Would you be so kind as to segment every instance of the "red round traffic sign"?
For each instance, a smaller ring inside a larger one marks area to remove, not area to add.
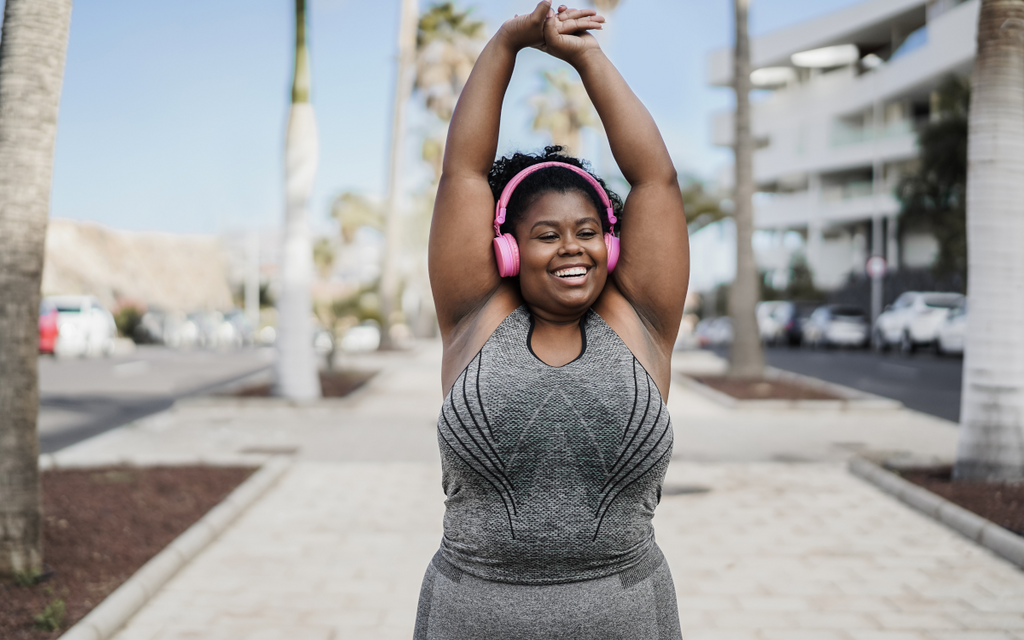
[[[867,260],[865,268],[868,276],[872,278],[881,278],[885,276],[887,271],[887,261],[881,256],[872,256]]]

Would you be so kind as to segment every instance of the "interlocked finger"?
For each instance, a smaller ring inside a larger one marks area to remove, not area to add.
[[[604,16],[598,16],[595,9],[572,9],[566,8],[564,5],[559,7],[558,16],[559,20],[563,21],[570,20],[576,20],[584,18],[589,18],[600,22],[604,22]]]

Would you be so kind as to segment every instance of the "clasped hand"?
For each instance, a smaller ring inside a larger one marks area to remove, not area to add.
[[[531,14],[518,15],[502,24],[501,31],[509,44],[517,50],[528,47],[537,48],[571,64],[583,54],[588,51],[600,48],[590,30],[601,29],[605,19],[593,9],[569,9],[564,4],[553,10],[549,1],[541,1]]]

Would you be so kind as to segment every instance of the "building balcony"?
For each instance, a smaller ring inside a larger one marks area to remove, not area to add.
[[[975,52],[979,0],[968,0],[927,21],[926,43],[866,73],[858,74],[852,66],[820,74],[805,82],[774,91],[767,99],[754,103],[752,110],[752,129],[759,148],[754,159],[756,180],[760,183],[772,182],[787,175],[836,171],[871,165],[877,160],[885,163],[913,159],[917,154],[914,115],[910,114],[882,128],[849,126],[848,122],[886,105],[907,101],[926,102],[929,92],[951,73],[964,75],[970,72]],[[713,144],[725,147],[733,146],[734,129],[732,112],[719,112],[712,117],[711,134]],[[881,17],[886,11],[882,3],[868,2],[851,8],[870,9]],[[798,28],[808,29],[814,24],[808,23]],[[776,44],[781,55],[782,40]]]
[[[877,216],[889,216],[899,214],[900,202],[889,192],[876,195],[871,194],[872,184],[858,182],[840,186],[823,188],[820,193],[802,192],[787,194],[757,193],[754,200],[754,218],[756,229],[804,228],[813,223],[829,226],[867,220]]]

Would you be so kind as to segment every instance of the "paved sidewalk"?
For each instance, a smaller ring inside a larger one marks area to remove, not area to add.
[[[939,457],[952,456],[956,432],[948,423],[907,411],[864,413],[749,412],[724,409],[676,385],[669,403],[676,429],[676,452],[665,490],[705,487],[709,492],[665,495],[655,520],[658,539],[673,569],[686,640],[716,639],[971,640],[1024,640],[1024,573],[846,473],[842,460],[855,448],[908,450]],[[428,345],[412,355],[367,356],[356,363],[385,369],[366,389],[343,401],[307,407],[262,403],[188,403],[160,416],[105,435],[59,454],[58,463],[203,455],[214,459],[293,447],[297,461],[284,479],[162,590],[117,636],[118,640],[410,638],[420,578],[440,539],[443,508],[434,426],[440,400],[437,345]]]

